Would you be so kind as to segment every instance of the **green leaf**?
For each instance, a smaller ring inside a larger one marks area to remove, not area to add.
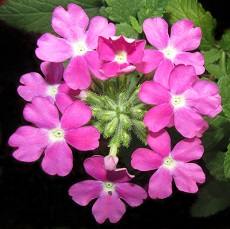
[[[128,17],[130,18],[130,22],[134,30],[135,29],[138,33],[142,33],[142,26],[140,26],[136,18],[132,16]]]
[[[224,165],[224,171],[226,178],[230,178],[230,143],[228,146],[228,150],[225,154]]]
[[[229,51],[230,49],[230,29],[229,29],[227,30],[226,30],[222,36],[220,41],[220,45],[223,50]]]
[[[222,106],[224,114],[230,119],[230,104],[226,104]]]
[[[101,14],[105,16],[111,20],[118,23],[125,22],[129,23],[130,20],[129,17],[132,16],[136,17],[137,13],[142,6],[144,5],[145,1],[146,0],[105,0],[107,7],[103,7],[101,11]]]
[[[230,77],[228,76],[224,77],[222,77],[218,82],[219,91],[222,99],[222,105],[229,104],[230,104]]]
[[[202,49],[202,53],[204,57],[205,63],[206,65],[215,63],[216,62],[220,59],[221,55],[221,50],[216,48],[213,48],[207,51],[203,51]]]
[[[202,188],[198,194],[198,198],[195,204],[192,206],[191,211],[192,215],[196,217],[205,217],[213,215],[216,213],[225,209],[230,206],[230,191],[229,193],[230,187],[230,183],[213,180],[209,184]]]
[[[165,14],[165,9],[169,1],[170,0],[146,0],[146,2],[143,8],[141,8],[137,15],[140,25],[142,25],[145,19],[150,18],[157,17],[163,17],[164,12]]]
[[[116,34],[117,36],[121,35],[125,35],[123,36],[136,39],[138,38],[138,34],[137,31],[135,31],[133,27],[125,22],[121,23],[116,25]]]
[[[102,4],[100,0],[71,0],[73,1],[67,0],[31,0],[11,0],[6,2],[3,6],[0,7],[0,20],[4,21],[8,24],[19,29],[23,29],[30,32],[36,32],[40,33],[51,32],[53,31],[51,27],[51,21],[52,13],[55,7],[60,6],[66,7],[69,3],[74,3],[80,6],[85,10],[89,17],[92,17],[99,14],[99,10]]]
[[[217,79],[220,79],[222,77],[226,76],[226,75],[222,68],[221,69],[221,65],[217,63],[218,64],[205,64],[205,67],[206,69],[211,75]]]
[[[224,166],[225,154],[222,152],[207,152],[209,153],[205,153],[203,158],[206,164],[206,166],[212,176],[213,176],[218,180],[222,181],[226,180],[226,179],[224,171]]]
[[[180,20],[185,18],[189,19],[193,21],[195,26],[201,27],[202,31],[202,40],[200,45],[200,49],[204,50],[208,50],[215,46],[215,39],[214,32],[216,25],[216,21],[209,12],[204,10],[201,4],[196,1],[198,0],[170,0],[169,3],[166,8],[169,18],[169,22],[172,24]]]

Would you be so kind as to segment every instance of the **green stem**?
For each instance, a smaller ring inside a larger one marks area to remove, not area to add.
[[[226,54],[224,50],[221,54],[220,62],[221,66],[221,68],[224,74],[227,75],[226,68]]]
[[[118,146],[115,144],[111,144],[110,148],[109,155],[114,156],[116,156],[118,152]]]

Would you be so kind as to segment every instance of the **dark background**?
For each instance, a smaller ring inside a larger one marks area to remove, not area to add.
[[[226,229],[230,227],[229,216],[230,218],[230,210],[228,209],[208,218],[195,218],[191,217],[189,210],[196,199],[196,195],[192,195],[176,191],[170,198],[163,200],[148,200],[139,207],[133,208],[127,206],[127,211],[119,223],[115,224],[105,223],[99,226],[95,221],[91,209],[93,202],[86,207],[82,207],[76,204],[71,199],[68,194],[68,190],[71,185],[84,179],[85,174],[82,167],[83,158],[92,154],[86,153],[82,156],[78,153],[74,152],[74,170],[66,177],[62,177],[50,176],[44,173],[40,166],[40,161],[32,163],[25,163],[15,160],[12,156],[13,149],[8,146],[7,142],[10,135],[20,126],[26,124],[22,116],[22,111],[25,103],[18,95],[16,90],[19,85],[19,79],[21,75],[30,72],[40,72],[39,66],[40,62],[36,57],[34,53],[36,46],[36,41],[41,34],[31,34],[18,30],[0,22],[0,229],[9,228],[21,229],[50,228],[54,229],[77,228],[155,228],[163,229],[182,228]],[[229,28],[230,24],[229,14],[224,10],[228,9],[227,0],[219,1],[202,0],[201,2],[205,10],[209,10],[218,23],[216,33],[218,38],[225,29]]]

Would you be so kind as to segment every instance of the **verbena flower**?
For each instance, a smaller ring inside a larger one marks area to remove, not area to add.
[[[145,40],[141,40],[137,41],[135,39],[127,38],[123,36],[115,36],[113,37],[109,37],[108,39],[103,37],[99,37],[98,42],[98,50],[99,58],[103,61],[102,66],[100,70],[102,74],[109,78],[117,76],[121,74],[126,74],[131,72],[136,69],[135,64],[140,63],[144,54],[144,49],[146,42]]]
[[[27,104],[23,112],[24,118],[28,121],[36,125],[38,128],[30,126],[25,126],[19,127],[13,135],[9,139],[9,145],[13,147],[18,147],[18,149],[14,151],[13,155],[18,161],[31,162],[38,160],[43,152],[44,151],[44,157],[42,160],[42,167],[45,172],[51,175],[56,175],[64,176],[70,173],[73,165],[73,160],[72,151],[68,145],[68,144],[81,151],[93,150],[98,147],[100,134],[96,128],[92,126],[82,126],[88,123],[92,115],[91,109],[83,101],[76,101],[66,108],[60,120],[58,110],[53,104],[46,99],[41,97],[35,97],[31,104]]]
[[[168,30],[168,23],[162,18],[157,17],[150,19],[146,19],[143,24],[143,30],[149,43],[158,50],[146,49],[143,59],[141,64],[137,64],[137,70],[143,73],[148,73],[152,71],[157,67],[154,77],[155,81],[160,83],[164,86],[167,86],[168,77],[171,71],[175,65],[183,64],[188,65],[192,65],[195,69],[197,75],[203,74],[205,70],[204,65],[204,58],[200,52],[187,52],[194,50],[199,46],[202,36],[201,30],[199,27],[193,28],[194,24],[191,20],[184,19],[179,21],[172,25],[171,29],[171,33],[169,37]]]
[[[75,184],[70,187],[69,191],[69,195],[72,196],[73,200],[80,205],[85,206],[93,199],[98,198],[94,204],[92,208],[92,212],[95,218],[98,223],[102,223],[108,218],[111,223],[115,223],[119,221],[125,212],[126,211],[125,204],[120,200],[122,199],[128,203],[131,207],[139,206],[147,196],[146,190],[135,184],[129,182],[133,176],[129,175],[125,168],[118,169],[111,171],[104,169],[104,157],[97,155],[90,158],[87,158],[84,162],[84,167],[87,173],[97,180],[86,180]]]
[[[45,61],[56,62],[63,62],[70,58],[70,60],[64,72],[64,79],[71,89],[85,89],[89,87],[91,82],[91,72],[100,79],[104,79],[106,78],[97,71],[101,63],[95,50],[98,44],[98,37],[101,36],[107,37],[115,35],[115,25],[107,22],[109,21],[105,18],[100,16],[96,16],[91,19],[87,32],[86,30],[89,22],[89,18],[85,12],[81,7],[74,4],[69,4],[67,12],[62,6],[55,7],[52,17],[52,26],[54,30],[60,37],[55,36],[49,33],[42,35],[37,42],[38,48],[35,50],[37,57]]]
[[[144,123],[150,131],[157,132],[166,127],[169,127],[174,125],[178,132],[182,134],[185,137],[191,138],[195,136],[201,136],[204,131],[208,128],[208,124],[202,116],[213,117],[217,115],[222,110],[221,103],[221,99],[218,93],[218,87],[212,82],[205,81],[198,78],[193,67],[191,66],[177,65],[172,71],[169,77],[168,88],[167,88],[156,82],[150,81],[144,82],[141,86],[139,93],[139,97],[142,102],[153,105],[157,105],[148,110],[144,117]]]
[[[171,140],[169,134],[164,130],[159,131],[161,132],[155,133],[150,133],[147,138],[147,142],[151,149],[144,148],[140,148],[136,149],[132,155],[131,163],[132,167],[138,170],[142,171],[146,171],[157,170],[151,177],[149,181],[149,185],[148,190],[149,196],[154,199],[157,198],[161,199],[169,197],[172,193],[172,179],[174,179],[175,184],[177,188],[181,191],[190,193],[194,193],[198,191],[197,183],[203,184],[205,180],[205,175],[201,167],[194,163],[188,163],[188,162],[199,159],[202,157],[204,150],[200,140],[198,138],[186,139],[182,140],[176,144],[174,148],[171,151]]]
[[[38,73],[32,72],[25,74],[21,76],[20,81],[23,85],[18,86],[18,94],[25,100],[29,102],[35,97],[39,96],[47,98],[50,102],[55,103],[60,111],[64,112],[65,108],[76,100],[76,96],[80,94],[81,90],[74,90],[68,87],[68,85],[62,80],[64,69],[61,63],[44,62],[40,64],[41,70],[45,77],[45,79]]]

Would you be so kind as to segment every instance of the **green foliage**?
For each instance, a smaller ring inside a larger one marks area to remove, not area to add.
[[[224,173],[226,178],[230,178],[230,143],[228,146],[228,150],[225,154],[224,165]]]
[[[3,6],[0,7],[0,20],[4,21],[10,25],[15,27],[19,29],[23,29],[30,32],[37,32],[39,33],[52,32],[51,21],[52,13],[55,7],[60,6],[66,7],[70,3],[74,3],[80,6],[85,10],[89,17],[92,17],[99,14],[99,10],[102,4],[100,0],[71,0],[73,1],[67,0],[31,0],[11,0],[6,2]]]
[[[196,1],[198,0],[170,0],[169,3],[166,8],[169,18],[169,22],[172,24],[184,18],[189,19],[193,21],[195,26],[197,26],[201,27],[202,31],[202,40],[200,46],[201,50],[208,50],[215,46],[215,39],[214,32],[216,25],[216,21],[209,12],[204,10],[201,4]]]
[[[136,30],[129,24],[125,22],[123,22],[116,25],[116,33],[117,37],[119,35],[123,35],[127,37],[130,37],[136,39],[138,38],[138,34]]]
[[[223,50],[228,51],[230,50],[230,29],[226,30],[222,36],[222,37],[220,41],[220,45]]]

